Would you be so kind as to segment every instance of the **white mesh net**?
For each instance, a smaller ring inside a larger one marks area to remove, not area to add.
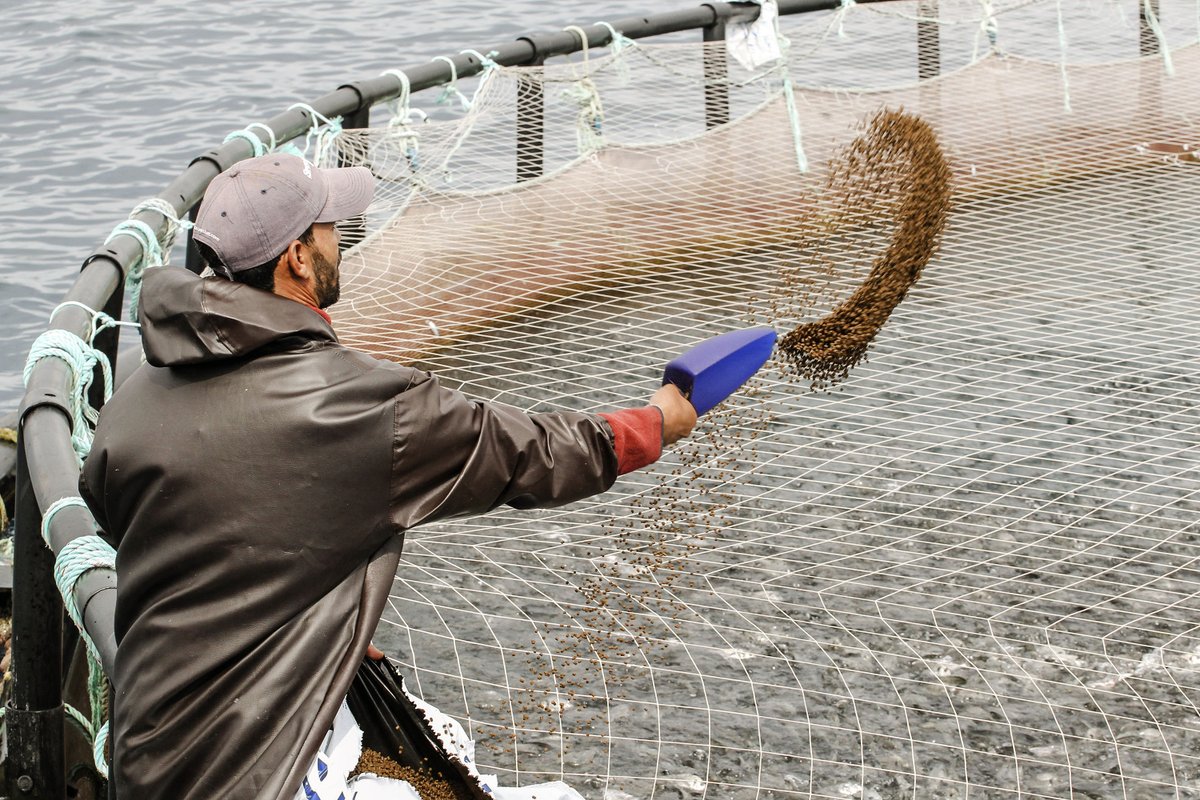
[[[1200,53],[1195,2],[1161,2],[1155,21],[1170,52],[1138,58],[1138,6],[1108,2],[942,3],[935,7],[898,2],[784,20],[789,62],[753,75],[729,60],[730,123],[705,131],[705,83],[725,59],[723,45],[634,45],[536,69],[499,69],[460,88],[474,99],[469,111],[340,134],[340,158],[372,166],[385,189],[367,221],[367,239],[346,255],[336,322],[345,342],[391,358],[419,363],[470,394],[529,408],[609,409],[642,402],[668,359],[705,337],[753,322],[785,330],[826,313],[857,286],[890,231],[866,218],[813,237],[830,163],[880,108],[902,108],[933,125],[954,171],[954,204],[941,250],[851,377],[833,393],[815,393],[776,363],[658,465],[620,480],[611,494],[550,512],[509,512],[412,531],[378,640],[405,668],[415,689],[480,736],[480,760],[508,783],[563,778],[591,797],[1179,797],[1200,793],[1200,529],[1198,209],[1200,205]],[[544,178],[515,183],[520,97],[545,96]],[[917,17],[932,15],[941,40],[942,77],[917,85]],[[798,130],[789,115],[784,78],[794,83]]]

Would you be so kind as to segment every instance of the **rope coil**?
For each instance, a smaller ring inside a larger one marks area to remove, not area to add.
[[[255,134],[247,128],[230,132],[223,140],[222,144],[239,139],[248,143],[251,147],[252,157],[260,157],[268,152],[268,148],[262,140]]]
[[[157,234],[148,224],[136,219],[128,219],[116,225],[105,242],[107,244],[119,236],[129,236],[135,239],[141,247],[141,256],[129,267],[126,277],[126,287],[130,294],[130,315],[136,317],[140,302],[141,286],[145,270],[150,267],[162,266],[165,262],[163,245],[159,241]]]
[[[102,775],[107,774],[108,767],[104,754],[109,725],[105,720],[107,683],[101,666],[100,655],[84,624],[82,611],[78,606],[75,596],[75,586],[86,573],[99,569],[115,570],[115,549],[98,535],[83,535],[66,543],[56,556],[54,567],[54,580],[62,598],[65,610],[78,629],[87,651],[88,663],[88,689],[91,720],[87,720],[77,709],[67,705],[65,710],[78,723],[91,741],[95,765]],[[86,502],[79,496],[68,496],[55,501],[44,512],[41,529],[42,537],[51,549],[50,529],[54,517],[65,508],[76,507],[87,509]]]
[[[103,397],[105,401],[111,396],[113,386],[111,366],[106,355],[71,332],[60,329],[51,329],[40,335],[33,344],[23,372],[24,384],[28,387],[34,366],[43,358],[58,358],[68,365],[71,377],[68,387],[70,412],[72,419],[72,442],[80,466],[90,450],[93,436],[92,430],[98,418],[98,412],[87,403],[86,397],[94,380],[95,368],[100,367],[103,380]]]
[[[189,230],[194,227],[192,221],[180,217],[170,202],[158,197],[153,197],[141,202],[132,209],[129,216],[133,217],[144,211],[153,211],[160,214],[166,221],[166,229],[159,239],[160,245],[164,254],[170,251],[174,245],[179,230]]]

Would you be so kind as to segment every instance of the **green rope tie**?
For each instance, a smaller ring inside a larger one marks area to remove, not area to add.
[[[431,60],[438,61],[444,61],[450,66],[451,77],[435,101],[439,105],[445,105],[457,98],[463,111],[469,111],[471,107],[471,100],[464,95],[457,87],[457,68],[453,60],[446,56],[438,56]]]
[[[856,4],[855,0],[842,0],[836,13],[837,21],[837,37],[844,39],[848,38],[844,29],[844,23],[846,15],[852,7]]]
[[[100,537],[95,535],[86,535],[72,540],[65,545],[55,560],[54,574],[55,582],[63,596],[65,606],[69,615],[83,633],[82,611],[77,607],[74,595],[75,584],[88,572],[99,569],[115,569],[115,552],[111,546]],[[90,654],[98,660],[99,653],[94,644],[84,633]]]
[[[171,203],[159,197],[154,197],[141,202],[131,211],[129,216],[133,217],[144,211],[154,211],[163,216],[167,223],[165,232],[159,240],[162,251],[168,254],[174,245],[177,234],[181,230],[189,230],[194,227],[193,223],[185,218],[181,218]]]
[[[134,238],[141,247],[141,257],[130,266],[126,278],[126,288],[131,292],[130,316],[136,318],[139,306],[141,286],[144,273],[147,268],[161,266],[165,263],[165,258],[163,248],[158,239],[156,232],[145,223],[135,219],[128,219],[116,225],[104,244],[107,244],[119,236],[128,236]]]
[[[241,140],[249,144],[253,157],[261,157],[275,148],[275,135],[272,129],[260,123],[253,123],[242,129],[233,131],[223,139],[223,144],[235,140]],[[265,143],[259,135],[255,133],[254,128],[263,128],[269,135],[269,144]]]
[[[472,97],[468,102],[468,110],[475,108],[484,89],[490,82],[493,75],[502,67],[492,58],[499,53],[494,50],[485,55],[474,49],[466,49],[459,52],[475,57],[481,64],[480,80]]]
[[[779,26],[779,19],[777,15],[774,20],[774,31],[779,45],[781,56],[779,62],[783,76],[782,88],[791,129],[798,170],[802,173],[808,172],[809,165],[803,145],[802,127],[793,84],[790,73],[790,54],[791,42],[782,32]],[[854,0],[842,0],[838,14],[842,16],[854,5]]]
[[[100,775],[104,777],[108,776],[108,766],[105,754],[105,750],[109,733],[109,721],[105,720],[100,726],[98,731],[94,730],[93,723],[83,713],[70,704],[64,703],[64,711],[68,719],[74,723],[92,746],[92,754],[95,766]],[[3,708],[0,706],[0,717],[3,717]]]
[[[106,720],[102,725],[95,738],[93,744],[93,756],[97,769],[102,776],[107,776],[109,771],[107,761],[105,755],[105,750],[109,736],[110,728],[110,721]]]
[[[115,550],[98,535],[85,535],[73,539],[65,544],[55,559],[54,572],[55,582],[63,598],[64,606],[70,618],[74,621],[87,645],[90,654],[99,662],[99,652],[86,633],[82,616],[82,610],[78,608],[74,594],[75,585],[85,573],[98,569],[115,569]],[[42,535],[47,545],[51,547],[50,538],[51,522],[57,513],[67,507],[87,508],[85,501],[78,496],[62,498],[51,504],[44,513],[42,524]]]
[[[981,35],[986,36],[989,43],[989,53],[998,53],[999,49],[997,45],[999,26],[992,0],[980,0],[980,23],[974,39],[971,61],[973,64],[979,57],[979,41]]]
[[[608,43],[615,68],[617,79],[617,85],[622,87],[628,85],[630,74],[630,69],[625,51],[637,47],[636,41],[625,36],[614,28],[609,22],[600,21],[593,24],[605,27],[608,31],[610,38]]]
[[[304,158],[319,166],[337,166],[337,140],[342,132],[342,117],[336,116],[331,119],[322,114],[310,105],[305,103],[294,103],[287,110],[300,110],[311,119],[311,124],[305,138],[305,143],[302,150],[290,142],[278,148],[278,152],[284,152]],[[311,150],[312,157],[307,156]]]
[[[98,412],[88,404],[86,398],[94,379],[94,371],[97,366],[101,367],[103,382],[103,397],[105,401],[111,396],[113,383],[110,364],[106,356],[71,332],[59,329],[52,329],[43,333],[34,341],[22,375],[27,388],[35,364],[45,358],[58,358],[68,365],[71,375],[69,386],[69,409],[72,419],[72,443],[81,466],[90,450],[93,437],[92,430],[98,418]]]
[[[580,78],[572,64],[572,71],[575,81],[560,93],[562,97],[576,104],[578,110],[576,126],[577,150],[579,155],[588,155],[602,148],[604,144],[603,133],[603,124],[604,112],[598,90],[590,76],[589,67],[589,41],[586,33],[580,26],[568,26],[562,30],[572,33],[580,39],[583,74]]]
[[[482,69],[482,73],[485,74],[501,67],[494,59],[494,56],[498,55],[498,51],[494,50],[485,55],[474,49],[465,49],[460,51],[460,54],[470,55],[474,57],[480,62]]]
[[[75,723],[81,733],[83,733],[89,743],[94,741],[95,735],[91,721],[80,711],[70,704],[64,703],[64,711],[69,720]]]
[[[598,21],[593,25],[603,26],[608,30],[610,38],[608,43],[614,56],[620,55],[623,50],[627,47],[633,47],[638,46],[636,42],[615,29],[611,24],[605,21]]]
[[[410,171],[415,174],[419,169],[419,135],[411,125],[415,117],[421,124],[427,121],[428,116],[423,110],[410,108],[411,88],[410,81],[406,73],[398,69],[388,69],[380,75],[390,75],[400,81],[401,91],[397,98],[388,104],[391,115],[387,125],[388,136],[398,140],[402,146],[409,164]]]
[[[90,315],[89,333],[84,340],[88,342],[93,342],[96,335],[109,328],[116,327],[124,327],[141,328],[140,324],[130,321],[116,320],[105,312],[96,310],[79,301],[63,301],[51,313],[49,320],[50,324],[54,325],[54,318],[61,309],[68,307],[78,307]]]
[[[75,597],[75,586],[85,573],[98,569],[115,570],[115,550],[98,535],[84,535],[69,541],[55,557],[54,578],[68,615],[75,624],[86,647],[88,658],[88,695],[92,713],[90,722],[82,726],[89,735],[93,748],[93,756],[97,769],[106,776],[108,769],[104,753],[104,744],[107,738],[108,724],[105,720],[107,682],[102,670],[99,652],[85,629],[82,614]],[[50,530],[53,518],[62,510],[69,507],[88,508],[82,497],[73,496],[59,499],[50,505],[43,514],[41,532],[46,544],[50,546]],[[83,715],[68,705],[68,714],[77,715],[77,721],[83,722]]]
[[[802,128],[790,73],[785,73],[783,85],[783,91],[790,122],[794,147],[798,169],[803,173],[808,171],[808,161],[803,145]]]
[[[403,70],[397,69],[388,69],[379,74],[382,76],[390,76],[394,77],[399,81],[401,88],[399,95],[392,102],[393,108],[408,112],[411,95],[411,82],[407,75]]]
[[[432,60],[444,60],[450,65],[452,77],[437,102],[444,105],[453,96],[458,96],[467,115],[468,122],[462,125],[454,142],[444,155],[439,166],[434,172],[439,173],[447,184],[453,182],[453,175],[449,165],[474,128],[473,110],[477,109],[477,102],[499,70],[499,65],[489,57],[485,57],[473,50],[465,50],[464,53],[471,53],[481,60],[483,67],[479,82],[472,98],[468,99],[457,89],[457,70],[453,60],[445,56],[439,56]]]

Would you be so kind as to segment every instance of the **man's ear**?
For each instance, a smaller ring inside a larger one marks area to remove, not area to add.
[[[290,277],[297,282],[302,283],[312,276],[312,265],[311,260],[301,241],[297,239],[291,242],[283,256],[284,265]]]

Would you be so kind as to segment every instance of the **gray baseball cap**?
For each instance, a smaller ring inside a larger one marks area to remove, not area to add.
[[[374,195],[374,179],[369,169],[362,167],[320,169],[300,157],[284,154],[270,154],[237,163],[213,179],[206,191],[193,230],[193,237],[211,248],[230,271],[236,272],[262,265],[277,257],[313,223],[335,222],[364,213]]]

